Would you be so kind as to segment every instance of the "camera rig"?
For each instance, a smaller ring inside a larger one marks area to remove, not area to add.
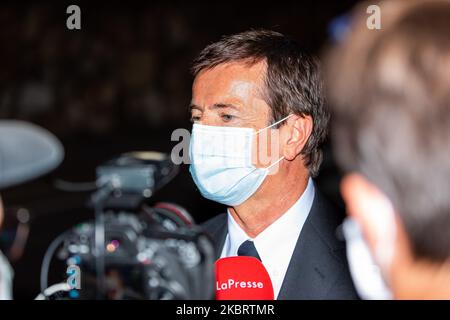
[[[95,220],[79,224],[57,237],[50,245],[44,257],[41,270],[41,293],[38,299],[200,299],[214,299],[214,256],[212,244],[208,237],[196,226],[192,217],[185,209],[172,203],[162,202],[149,206],[145,201],[177,175],[178,169],[166,154],[154,152],[134,152],[122,155],[109,161],[97,168],[97,189],[91,196],[90,203],[95,213]],[[67,266],[69,279],[48,288],[48,275],[51,263],[55,257]]]

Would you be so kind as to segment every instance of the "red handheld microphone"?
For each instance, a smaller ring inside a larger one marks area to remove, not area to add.
[[[274,300],[274,293],[272,284],[268,272],[260,261],[254,257],[242,256],[228,257],[217,260],[215,264],[216,270],[216,300]]]

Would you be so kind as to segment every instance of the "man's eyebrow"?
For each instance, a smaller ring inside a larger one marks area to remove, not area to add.
[[[212,104],[211,109],[218,109],[231,108],[236,110],[240,109],[237,106],[229,103],[217,103],[213,105]]]
[[[204,109],[199,106],[192,103],[189,105],[189,110],[191,111],[195,109],[197,110],[204,111],[202,110]]]
[[[209,108],[214,109],[218,109],[231,108],[236,110],[240,109],[237,106],[229,103],[218,103],[214,104]],[[189,106],[190,111],[194,110],[194,109],[198,110],[203,111],[203,108],[195,104],[191,103]]]

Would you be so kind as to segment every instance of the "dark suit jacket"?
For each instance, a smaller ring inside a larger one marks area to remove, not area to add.
[[[310,212],[303,226],[291,259],[277,299],[358,299],[348,268],[345,249],[345,243],[336,237],[336,230],[341,222],[338,213],[316,188],[314,201]],[[209,220],[203,224],[204,229],[214,239],[216,254],[216,259],[220,257],[228,231],[227,224],[227,215],[223,213]]]

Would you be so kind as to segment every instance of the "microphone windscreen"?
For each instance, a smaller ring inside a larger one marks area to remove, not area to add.
[[[274,293],[272,283],[269,274],[261,262],[257,259],[253,257],[241,256],[235,257],[228,257],[217,260],[215,265],[216,269],[216,300],[274,300]]]
[[[33,124],[21,121],[11,120],[0,120],[0,189],[9,187],[31,180],[47,173],[56,168],[62,162],[64,155],[63,146],[55,136],[48,131],[40,127]]]

